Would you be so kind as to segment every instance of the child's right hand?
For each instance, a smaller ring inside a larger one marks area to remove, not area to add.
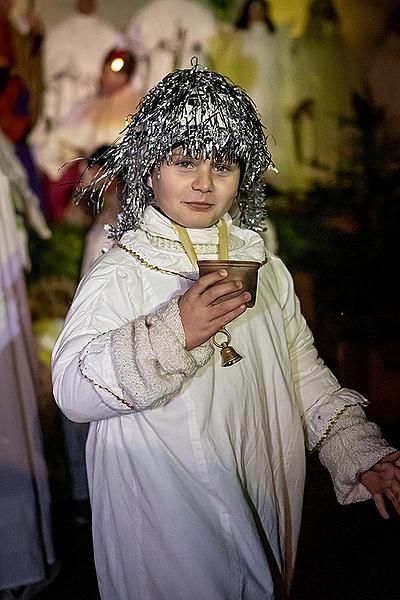
[[[244,285],[239,281],[229,281],[221,283],[228,275],[227,270],[223,269],[200,277],[186,293],[179,300],[179,307],[186,338],[186,349],[191,350],[208,340],[223,327],[245,312],[247,308],[245,304],[251,297],[250,292],[244,292],[237,296],[213,305],[214,300],[239,289]]]

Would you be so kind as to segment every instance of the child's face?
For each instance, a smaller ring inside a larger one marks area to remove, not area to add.
[[[202,229],[214,224],[230,209],[237,193],[240,177],[240,166],[236,163],[229,163],[212,159],[195,159],[183,155],[180,147],[174,151],[170,164],[162,162],[159,173],[155,170],[152,175],[152,183],[156,200],[163,213],[179,224],[189,228]]]

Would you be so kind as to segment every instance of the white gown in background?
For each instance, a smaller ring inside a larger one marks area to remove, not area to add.
[[[24,269],[24,258],[19,239],[10,181],[2,169],[3,155],[0,162],[0,389],[0,590],[35,584],[47,579],[49,566],[55,562],[51,530],[50,497],[48,488],[46,467],[43,452],[35,389],[36,365],[35,345],[32,334],[28,302],[26,293]],[[0,149],[6,153],[10,162],[8,147]],[[19,170],[21,166],[15,165],[15,171]]]
[[[351,62],[351,55],[337,24],[311,22],[301,37],[293,41],[291,56],[288,99],[292,124],[292,141],[290,151],[294,162],[290,166],[289,176],[295,185],[307,188],[315,179],[324,181],[334,178],[337,168],[347,166],[352,159],[354,130],[350,121],[353,113],[352,104],[352,92],[357,89],[358,84],[355,65]]]
[[[126,35],[133,52],[143,59],[146,65],[143,69],[143,84],[146,91],[159,82],[166,74],[177,68],[190,68],[192,57],[197,56],[200,65],[207,65],[207,42],[216,34],[216,24],[212,11],[208,8],[192,0],[154,0],[144,4],[133,16],[126,29]]]
[[[67,116],[74,104],[91,94],[95,93],[99,76],[106,54],[117,45],[119,33],[113,26],[96,15],[75,14],[51,28],[45,37],[43,66],[45,87],[44,98],[44,117],[55,123]]]
[[[119,33],[115,28],[94,14],[75,14],[50,29],[45,38],[43,52],[43,68],[44,86],[42,110],[39,118],[29,137],[38,167],[46,172],[46,164],[48,157],[47,146],[49,139],[49,133],[57,124],[62,123],[75,104],[87,97],[95,95],[99,77],[105,56],[119,41]]]
[[[265,23],[255,22],[245,29],[237,29],[243,55],[251,59],[252,69],[254,69],[253,81],[250,85],[246,86],[246,90],[255,103],[260,114],[268,135],[270,151],[279,171],[279,175],[274,174],[270,179],[271,184],[277,186],[283,185],[286,181],[286,165],[290,144],[290,129],[289,112],[287,104],[288,69],[290,41],[289,34],[285,26],[278,26],[274,32],[269,31]]]

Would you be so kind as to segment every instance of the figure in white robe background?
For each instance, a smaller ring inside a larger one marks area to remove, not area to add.
[[[8,141],[0,133],[0,382],[0,529],[1,533],[0,556],[0,598],[30,598],[49,582],[54,575],[55,562],[51,526],[50,497],[38,414],[36,389],[37,377],[37,362],[26,291],[24,269],[26,265],[25,244],[21,245],[20,231],[23,227],[17,216],[17,209],[42,237],[49,237],[49,231],[38,207],[38,201],[29,190],[26,176]]]
[[[99,17],[96,13],[96,0],[76,0],[76,13],[56,25],[45,34],[43,49],[43,69],[44,87],[41,113],[37,123],[30,136],[30,142],[33,148],[38,167],[47,175],[47,165],[49,156],[47,150],[48,136],[52,129],[65,119],[75,104],[87,97],[96,93],[98,79],[105,56],[119,41],[119,33],[113,26]]]
[[[58,120],[58,124],[49,132],[45,149],[46,157],[46,163],[45,172],[53,182],[58,182],[65,171],[62,167],[77,158],[88,159],[100,147],[112,144],[122,133],[126,125],[126,119],[135,112],[142,95],[132,87],[131,83],[136,67],[136,59],[129,51],[122,48],[112,48],[104,57],[96,79],[96,93],[87,96],[73,104],[69,113]]]
[[[151,0],[136,11],[126,29],[126,36],[134,53],[142,59],[142,77],[143,87],[147,91],[162,79],[166,74],[175,69],[189,67],[191,59],[196,56],[200,64],[208,65],[208,42],[216,34],[216,23],[212,10],[194,0]]]
[[[285,147],[282,139],[281,124],[284,117],[282,98],[289,41],[288,34],[284,26],[277,26],[272,20],[269,3],[264,0],[249,0],[244,3],[236,25],[243,54],[252,58],[254,73],[252,83],[244,88],[256,104],[270,138],[269,142],[277,164],[281,164],[277,151],[275,140],[278,144],[278,148]]]
[[[308,20],[303,34],[292,43],[287,104],[290,114],[292,134],[289,149],[290,161],[287,166],[289,179],[295,187],[309,187],[315,180],[326,181],[335,177],[336,170],[342,165],[346,166],[352,157],[353,147],[351,143],[354,132],[349,122],[353,114],[352,105],[352,94],[359,83],[356,76],[357,68],[352,64],[349,50],[340,29],[340,21],[332,0],[314,0],[310,3]]]

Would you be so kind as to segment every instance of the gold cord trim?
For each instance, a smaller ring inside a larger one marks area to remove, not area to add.
[[[361,403],[345,405],[332,419],[328,424],[326,429],[322,436],[311,450],[310,452],[313,453],[319,451],[339,419],[347,409],[353,406],[363,406]]]
[[[218,260],[228,261],[228,234],[226,222],[222,219],[220,219],[217,225],[219,234],[218,255]]]
[[[173,271],[159,267],[150,263],[142,257],[136,252],[126,246],[120,242],[117,242],[115,245],[129,254],[144,266],[148,268],[162,273],[180,277],[192,281],[197,281],[197,278],[190,277],[178,272]],[[260,268],[265,265],[269,259],[265,258],[260,264]]]
[[[120,248],[135,258],[139,262],[144,266],[150,269],[163,273],[181,277],[188,280],[192,281],[196,281],[197,279],[182,274],[178,272],[171,271],[157,266],[152,264],[147,261],[137,253],[119,242],[115,245]]]
[[[137,409],[127,401],[120,397],[116,394],[104,386],[96,382],[87,375],[85,374],[83,370],[82,360],[80,357],[78,366],[82,376],[87,380],[93,384],[95,386],[107,392],[113,396],[128,408],[133,411],[137,412]]]

